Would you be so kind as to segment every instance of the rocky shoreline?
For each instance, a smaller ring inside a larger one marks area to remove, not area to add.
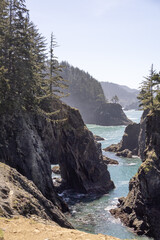
[[[140,123],[132,123],[128,125],[125,129],[124,134],[121,141],[117,144],[113,144],[108,147],[102,150],[105,150],[103,151],[115,152],[117,156],[128,157],[126,158],[131,158],[134,156],[139,156],[142,160],[143,162],[144,156],[145,141],[146,135],[146,122],[147,118],[148,110],[145,110],[142,115]]]
[[[0,193],[0,216],[12,218],[16,215],[21,215],[27,217],[35,215],[43,219],[51,220],[63,227],[73,228],[62,213],[69,210],[67,204],[58,196],[57,191],[53,184],[52,177],[51,164],[59,164],[62,179],[65,189],[71,188],[75,191],[89,194],[91,193],[101,195],[108,192],[114,188],[114,183],[110,180],[110,175],[107,169],[107,164],[104,163],[101,148],[101,144],[96,141],[93,135],[86,127],[80,115],[79,111],[64,104],[57,100],[54,106],[54,111],[61,109],[50,122],[44,117],[31,112],[19,112],[12,114],[5,114],[1,116],[0,123],[0,133],[1,137],[0,142],[0,178],[1,182]]]
[[[117,144],[113,144],[110,146],[104,149],[104,151],[107,151],[116,152],[116,155],[119,156],[130,158],[132,158],[133,155],[138,155],[138,141],[140,130],[140,124],[134,123],[130,124],[125,128],[124,134],[121,141]]]
[[[129,227],[133,228],[135,232],[139,235],[143,235],[144,234],[155,239],[155,240],[159,240],[160,232],[160,195],[159,191],[160,187],[160,158],[159,160],[160,152],[159,146],[160,144],[160,111],[150,111],[145,120],[145,130],[146,137],[145,144],[140,144],[141,154],[143,151],[143,162],[140,167],[136,175],[130,180],[129,187],[129,192],[126,198],[120,198],[118,206],[116,209],[112,209],[111,212],[116,218],[120,218],[123,223]],[[144,119],[141,120],[142,124],[144,124]],[[142,152],[142,146],[146,146],[145,147]]]

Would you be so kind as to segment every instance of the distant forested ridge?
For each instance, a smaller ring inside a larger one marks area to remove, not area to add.
[[[70,65],[66,62],[62,62],[61,65],[64,66],[61,75],[64,79],[68,80],[69,89],[68,87],[67,91],[71,94],[67,98],[63,98],[63,101],[69,105],[78,108],[85,122],[86,123],[90,123],[102,125],[119,125],[128,124],[129,121],[122,110],[121,105],[114,103],[107,103],[104,94],[101,84],[88,73],[85,72],[76,67],[76,68]]]
[[[108,101],[111,101],[112,97],[116,95],[118,96],[119,102],[123,108],[130,109],[138,109],[138,105],[139,106],[137,97],[139,93],[139,91],[138,90],[129,88],[129,87],[117,84],[108,82],[101,82],[102,90],[103,88],[104,94],[105,96]]]

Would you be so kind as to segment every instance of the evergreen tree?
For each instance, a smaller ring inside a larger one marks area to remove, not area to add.
[[[116,103],[120,102],[119,101],[119,99],[117,95],[116,94],[113,98],[112,96],[111,102]]]
[[[67,82],[67,81],[63,79],[60,73],[61,73],[64,66],[60,65],[57,60],[57,59],[54,54],[54,48],[57,47],[57,44],[53,35],[53,33],[51,33],[50,51],[49,68],[49,76],[50,88],[50,92],[51,98],[60,98],[65,96],[63,90],[61,89],[66,89],[68,87]]]
[[[143,108],[141,109],[153,109],[155,107],[155,103],[154,98],[155,100],[155,95],[156,91],[155,90],[155,86],[158,84],[155,82],[156,78],[155,79],[156,74],[155,70],[153,68],[153,64],[152,64],[149,76],[147,77],[145,77],[145,79],[141,84],[141,88],[140,93],[137,98],[139,99],[140,103],[140,105],[139,106]]]
[[[59,73],[61,71],[61,67],[58,63],[53,53],[56,44],[52,33],[51,40],[50,58],[47,62],[46,47],[45,39],[39,34],[38,30],[30,20],[28,11],[25,4],[25,0],[2,0],[0,7],[0,110],[5,109],[15,111],[15,109],[22,110],[34,110],[45,113],[47,110],[51,111],[50,107],[53,106],[53,97],[58,99],[61,92],[60,87],[64,88],[66,85]],[[49,75],[47,71],[49,61]]]
[[[26,8],[24,0],[11,0],[7,1],[4,1],[4,6],[1,12],[1,23],[3,23],[0,37],[1,51],[1,63],[0,80],[1,94],[0,98],[1,106],[11,109],[31,109],[38,104],[38,100],[37,95],[42,94],[41,86],[44,79],[43,72],[45,68],[45,56],[44,52],[45,46],[43,39],[38,32],[38,30],[34,27],[33,23],[30,23],[29,18],[28,10]],[[4,83],[6,83],[6,87],[4,87]]]
[[[10,87],[8,82],[7,75],[6,77],[7,70],[6,59],[7,53],[6,48],[7,50],[6,38],[6,34],[8,27],[8,5],[6,1],[4,0],[2,0],[0,6],[0,106],[4,105],[4,104],[6,101],[6,92],[8,92]]]

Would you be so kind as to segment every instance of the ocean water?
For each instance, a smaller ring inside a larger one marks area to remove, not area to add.
[[[128,158],[117,157],[114,153],[104,152],[103,150],[103,154],[111,158],[119,161],[119,165],[109,165],[108,167],[111,177],[115,184],[116,188],[107,194],[97,199],[96,196],[87,196],[83,194],[76,194],[70,191],[70,196],[68,199],[68,192],[63,194],[70,207],[71,213],[67,216],[69,221],[72,223],[75,228],[84,231],[94,233],[100,233],[117,237],[123,239],[129,238],[130,239],[147,240],[152,239],[144,236],[138,236],[133,233],[132,230],[126,227],[121,223],[119,219],[115,219],[110,213],[109,210],[116,207],[119,197],[126,196],[128,193],[128,188],[129,180],[136,174],[137,170],[141,163],[141,160],[138,158],[126,159]],[[105,140],[101,141],[102,149],[109,145],[113,143],[118,143],[121,139],[124,132],[125,126],[101,126],[90,124],[86,126],[95,134],[105,138]],[[133,121],[139,123],[142,112],[138,111],[131,110],[125,112],[128,117]]]

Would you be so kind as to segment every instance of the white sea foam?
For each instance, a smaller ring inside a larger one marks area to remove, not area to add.
[[[118,197],[115,197],[114,200],[118,200]]]
[[[129,184],[129,180],[125,180],[127,181],[120,181],[118,182],[118,186],[128,185]]]
[[[136,158],[140,159],[140,157],[136,155],[132,155],[132,158]]]
[[[117,206],[115,205],[110,205],[108,206],[103,210],[108,211],[109,211]]]
[[[137,165],[137,163],[129,163],[126,165],[131,166]]]
[[[121,222],[119,218],[117,218],[117,219],[112,217],[111,219],[110,217],[110,221],[114,224],[118,224],[117,223],[121,224]]]

